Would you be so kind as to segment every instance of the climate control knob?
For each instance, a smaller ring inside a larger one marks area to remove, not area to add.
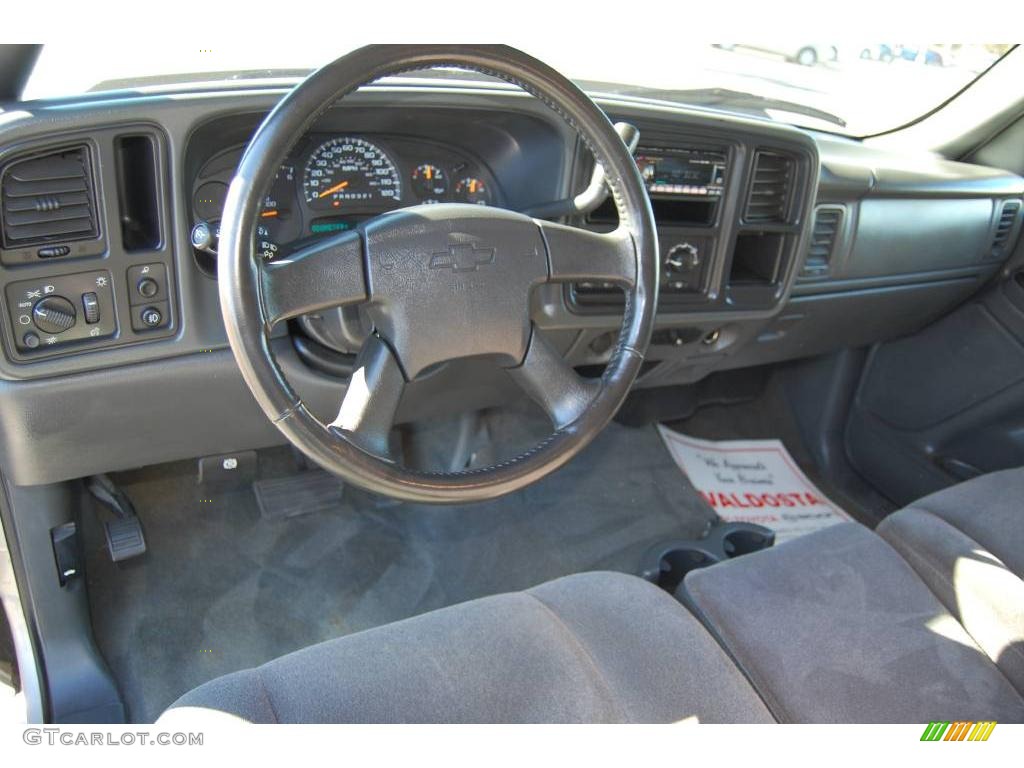
[[[47,296],[36,303],[33,309],[33,319],[37,328],[46,334],[57,335],[71,328],[76,322],[76,311],[74,305],[67,299],[61,296]]]
[[[682,272],[696,269],[700,264],[700,255],[697,247],[691,243],[685,242],[676,245],[669,249],[666,255],[666,265],[670,271]]]

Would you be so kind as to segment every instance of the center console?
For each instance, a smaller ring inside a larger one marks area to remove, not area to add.
[[[716,139],[696,131],[691,135],[668,135],[655,126],[640,126],[641,144],[634,156],[649,195],[658,229],[661,264],[659,314],[709,312],[762,313],[776,307],[782,299],[798,255],[814,171],[814,152],[799,143],[786,144],[767,136],[730,135]],[[567,288],[567,300],[572,310],[583,315],[609,313],[622,305],[622,293],[610,283],[578,283]],[[610,231],[618,225],[616,207],[610,200],[584,218],[583,225],[597,231]]]
[[[706,295],[710,274],[708,267],[716,241],[715,230],[720,220],[720,211],[726,191],[731,151],[727,146],[708,145],[671,148],[661,147],[641,147],[636,151],[635,158],[649,195],[659,230],[662,260],[661,303],[683,306]],[[622,294],[609,283],[580,283],[571,286],[569,299],[576,308],[584,311],[622,304]],[[614,203],[609,199],[587,217],[586,226],[599,231],[610,231],[619,223]]]

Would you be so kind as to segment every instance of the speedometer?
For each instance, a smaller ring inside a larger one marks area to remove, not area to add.
[[[394,164],[381,148],[363,139],[351,137],[338,137],[324,142],[312,153],[305,167],[303,186],[305,198],[310,207],[320,210],[344,209],[366,205],[397,202],[401,200],[401,177]]]

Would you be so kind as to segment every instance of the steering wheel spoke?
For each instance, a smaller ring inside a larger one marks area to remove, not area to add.
[[[263,303],[266,322],[270,326],[287,319],[332,307],[363,302],[367,297],[363,244],[359,232],[354,231],[343,233],[312,244],[282,259],[263,264],[261,270]]]
[[[337,416],[328,426],[333,431],[341,435],[349,442],[378,457],[390,458],[389,436],[405,387],[404,375],[389,347],[376,333],[370,335],[357,355],[351,377]]]
[[[576,420],[587,408],[600,389],[599,380],[582,378],[534,327],[527,355],[520,366],[508,369],[509,373],[525,393],[547,413],[555,429],[562,429]]]
[[[588,281],[614,283],[629,291],[636,283],[638,270],[637,252],[632,236],[622,228],[609,233],[600,233],[552,222],[538,221],[547,245],[549,264],[549,282],[575,282]]]

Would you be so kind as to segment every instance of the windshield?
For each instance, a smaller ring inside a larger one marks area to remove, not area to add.
[[[590,91],[637,96],[756,115],[808,127],[859,136],[879,133],[901,126],[934,109],[962,89],[1013,47],[1009,44],[893,43],[838,44],[806,42],[717,44],[659,53],[639,43],[633,51],[626,42],[613,58],[598,49],[592,50],[530,44],[518,46],[576,80]],[[86,46],[59,44],[45,46],[26,89],[25,99],[67,96],[87,92],[158,85],[301,75],[346,52],[334,44],[306,45],[300,48],[222,47],[207,51],[181,46],[120,47],[118,56],[98,57]]]

